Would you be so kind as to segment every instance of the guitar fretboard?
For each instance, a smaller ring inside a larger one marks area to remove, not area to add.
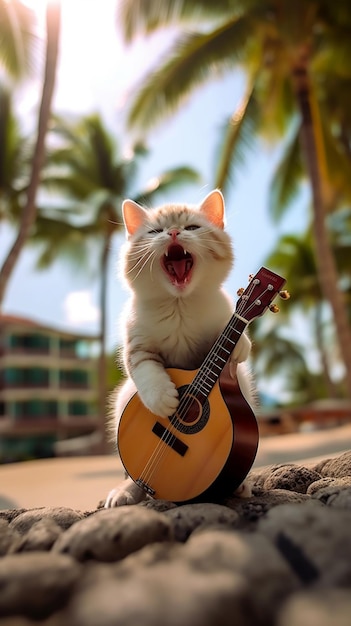
[[[192,382],[188,388],[188,395],[195,397],[202,405],[207,398],[213,387],[217,381],[229,358],[248,323],[242,318],[238,317],[237,313],[234,314],[204,360]]]

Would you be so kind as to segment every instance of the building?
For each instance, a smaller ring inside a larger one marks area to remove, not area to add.
[[[0,315],[0,462],[6,462],[51,456],[55,455],[55,449],[60,441],[92,434],[98,432],[97,387],[96,375],[97,363],[98,341],[96,336],[78,335],[45,326],[28,319],[7,315]]]

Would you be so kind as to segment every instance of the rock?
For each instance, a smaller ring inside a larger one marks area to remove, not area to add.
[[[52,550],[69,554],[80,561],[92,559],[100,561],[116,561],[137,550],[149,543],[155,542],[170,541],[173,537],[171,521],[163,514],[138,506],[124,506],[119,508],[99,510],[93,515],[76,523],[61,536],[54,545]]]
[[[139,506],[144,506],[144,507],[152,509],[156,511],[162,512],[167,511],[171,509],[177,508],[177,505],[173,502],[166,500],[155,500],[151,498],[147,498],[147,499],[141,502]]]
[[[327,476],[337,478],[341,478],[347,476],[351,476],[351,451],[348,451],[337,457],[330,459],[324,460],[318,463],[313,469],[322,475],[322,477]]]
[[[10,524],[12,528],[16,529],[19,533],[24,534],[30,529],[32,525],[41,520],[47,518],[54,520],[58,526],[65,530],[69,528],[71,525],[84,518],[84,513],[68,508],[62,507],[44,507],[42,508],[28,510],[15,517]]]
[[[272,540],[292,569],[300,578],[302,583],[327,586],[346,585],[350,583],[351,577],[351,513],[322,506],[316,501],[312,500],[297,507],[292,505],[283,505],[275,508],[268,512],[267,516],[258,523],[258,531],[264,534]]]
[[[207,572],[211,578],[216,575],[217,571],[226,571],[238,573],[249,584],[249,601],[251,617],[251,623],[255,625],[269,623],[278,607],[287,595],[300,588],[300,582],[294,573],[276,548],[267,537],[259,533],[249,534],[225,530],[204,530],[191,536],[184,548],[183,555],[191,564],[195,571]]]
[[[188,624],[192,626],[212,626],[217,623],[223,626],[232,626],[234,614],[236,626],[250,626],[251,622],[248,601],[249,589],[245,580],[238,573],[227,571],[217,571],[210,576],[207,572],[197,571],[186,559],[178,558],[166,562],[162,561],[144,567],[139,561],[139,552],[126,558],[133,561],[134,567],[128,570],[123,562],[111,565],[109,577],[107,571],[91,570],[89,580],[85,579],[62,616],[62,623],[72,626],[166,626],[177,626]],[[148,551],[153,546],[146,546]]]
[[[252,469],[247,478],[250,483],[252,487],[258,487],[263,488],[265,482],[277,469],[284,468],[288,469],[289,468],[294,467],[294,463],[283,463],[279,464],[276,464],[253,470]]]
[[[17,531],[11,528],[8,523],[5,519],[0,519],[0,557],[3,556],[13,549],[14,549],[19,545],[21,537]]]
[[[51,517],[46,517],[33,524],[26,534],[22,536],[21,541],[10,552],[40,551],[50,550],[54,543],[63,532],[59,525]]]
[[[225,526],[234,527],[238,525],[239,517],[237,513],[226,506],[208,503],[195,503],[172,508],[164,513],[171,520],[173,528],[174,534],[176,540],[182,542],[186,541],[190,535],[194,530],[214,526],[224,525]]]
[[[72,592],[80,574],[80,566],[69,556],[57,554],[39,552],[8,555],[0,559],[0,616],[20,615],[37,619],[41,619],[49,615],[62,606],[67,600]]]
[[[315,471],[302,466],[294,465],[289,466],[285,465],[283,466],[274,466],[270,474],[265,479],[263,483],[262,488],[266,490],[277,489],[282,489],[305,494],[310,484],[320,479],[321,475]]]
[[[256,489],[256,495],[243,499],[236,497],[229,498],[225,501],[225,505],[237,512],[239,516],[239,526],[245,528],[250,528],[254,527],[258,520],[262,517],[272,508],[285,503],[302,503],[310,500],[310,495],[294,493],[286,490],[276,489],[268,492],[262,489]]]
[[[307,490],[307,495],[312,495],[319,491],[321,489],[334,483],[336,479],[335,479],[331,477],[323,477],[325,478],[321,478],[310,484]],[[340,480],[345,480],[343,479],[337,479]]]
[[[9,522],[10,522],[17,517],[23,513],[27,511],[27,509],[9,509],[5,510],[0,510],[0,520],[5,520]]]
[[[332,484],[322,489],[321,489],[315,493],[313,497],[322,502],[328,506],[351,511],[351,487],[341,488],[338,485]]]
[[[342,589],[324,589],[320,591],[301,592],[292,596],[283,608],[279,616],[277,626],[350,626],[351,604],[350,590]]]

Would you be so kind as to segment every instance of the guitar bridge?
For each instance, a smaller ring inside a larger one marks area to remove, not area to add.
[[[150,487],[146,482],[139,478],[135,481],[138,486],[149,495],[152,496],[154,496],[155,492],[155,490]]]

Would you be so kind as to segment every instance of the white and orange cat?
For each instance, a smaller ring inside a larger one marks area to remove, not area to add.
[[[124,364],[128,378],[119,391],[114,409],[114,419],[116,430],[122,412],[131,396],[137,391],[142,402],[152,413],[164,418],[174,413],[179,403],[177,390],[165,368],[198,369],[205,357],[232,315],[235,307],[222,286],[232,267],[234,258],[230,236],[224,229],[225,210],[223,196],[219,190],[214,190],[196,207],[180,204],[169,204],[148,211],[131,200],[125,200],[122,208],[127,237],[127,242],[122,254],[123,273],[132,294],[124,315]],[[236,366],[248,358],[251,347],[250,339],[243,333],[231,356],[233,377],[237,375],[242,392],[249,403],[253,404],[249,374],[244,364]],[[128,478],[108,494],[105,508],[136,503],[145,498],[144,491]],[[248,486],[244,483],[237,492],[244,496],[250,495]]]

